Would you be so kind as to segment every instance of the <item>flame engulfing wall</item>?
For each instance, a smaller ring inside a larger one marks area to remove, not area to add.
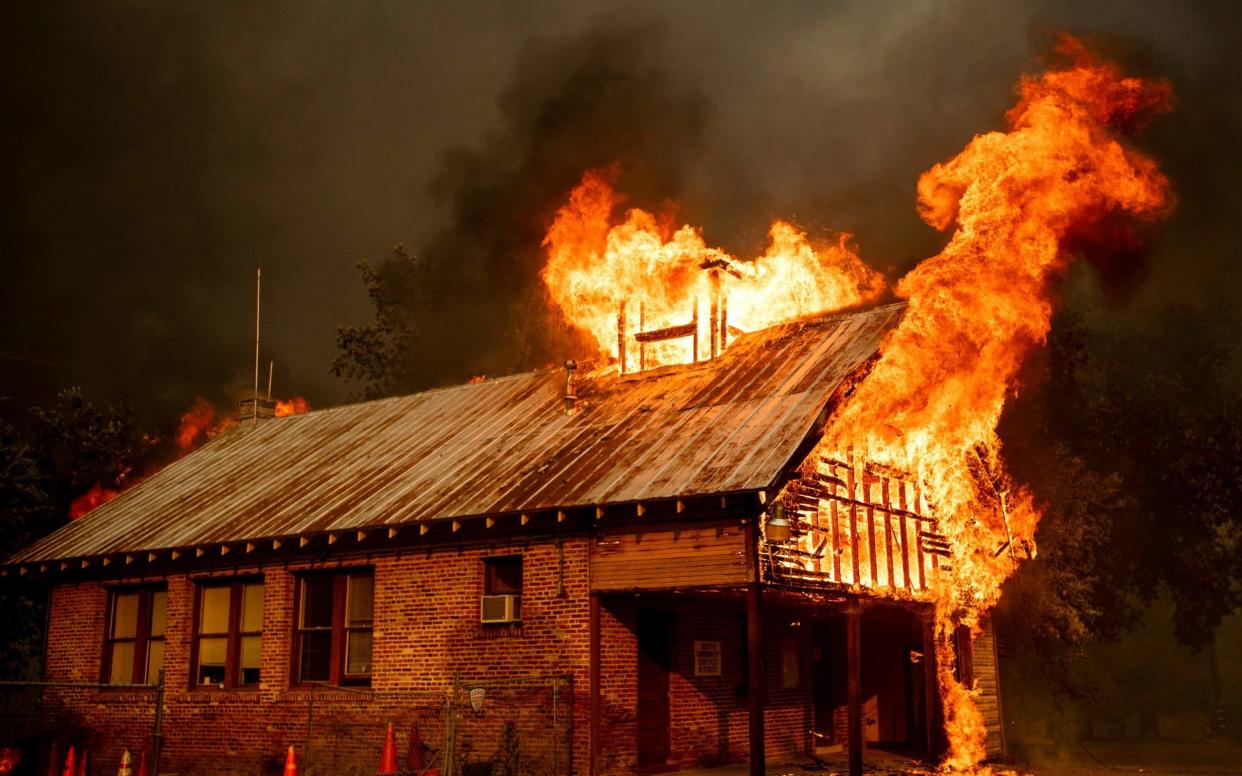
[[[1017,389],[1016,378],[1023,360],[1049,332],[1057,282],[1074,257],[1066,241],[1117,215],[1149,220],[1164,214],[1170,203],[1169,185],[1153,161],[1121,144],[1119,134],[1141,127],[1153,114],[1168,109],[1171,88],[1164,82],[1122,77],[1115,66],[1095,60],[1075,41],[1066,37],[1057,50],[1070,64],[1021,82],[1019,103],[1007,115],[1008,131],[978,135],[958,156],[927,171],[918,182],[920,214],[936,229],[956,228],[942,253],[920,264],[897,284],[896,293],[910,302],[906,317],[882,345],[881,358],[831,422],[825,444],[831,448],[863,450],[871,460],[918,473],[953,552],[952,567],[938,594],[941,684],[951,747],[948,767],[966,769],[982,760],[985,730],[968,692],[953,679],[949,635],[955,622],[971,625],[998,599],[1001,584],[1013,570],[1015,549],[1032,552],[1039,512],[1030,493],[1013,487],[1004,470],[996,429],[1007,395]]]
[[[1006,398],[1017,389],[1017,375],[1025,357],[1046,340],[1059,281],[1083,237],[1117,236],[1119,219],[1155,220],[1172,205],[1168,182],[1150,159],[1123,144],[1122,136],[1142,128],[1153,115],[1168,109],[1171,91],[1167,82],[1123,77],[1116,67],[1092,57],[1075,39],[1064,37],[1055,51],[1063,64],[1020,83],[1018,104],[1006,115],[1007,131],[977,135],[960,154],[923,174],[918,181],[918,208],[925,222],[940,230],[955,228],[946,247],[900,280],[894,292],[909,303],[903,321],[883,342],[879,360],[834,415],[813,461],[857,456],[917,476],[953,556],[935,588],[940,683],[950,750],[945,767],[972,771],[983,760],[986,731],[970,690],[953,679],[952,631],[961,623],[972,627],[995,602],[1018,557],[1032,555],[1039,514],[1034,495],[1014,485],[1005,470],[996,430]],[[654,327],[682,323],[689,300],[705,296],[703,263],[732,256],[707,246],[697,229],[672,227],[650,213],[634,208],[615,226],[610,216],[618,203],[609,173],[589,172],[557,215],[545,241],[549,256],[543,277],[552,298],[572,322],[593,334],[602,353],[617,357],[617,310],[629,300],[641,299]],[[866,302],[883,292],[880,276],[865,267],[845,241],[814,247],[797,228],[779,221],[771,228],[771,248],[752,262],[737,263],[741,276],[728,290],[729,317],[743,328],[759,328],[798,316]],[[688,361],[687,352],[668,352],[667,361]]]

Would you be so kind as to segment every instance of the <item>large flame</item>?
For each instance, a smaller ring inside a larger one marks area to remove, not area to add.
[[[1091,58],[1076,41],[1066,38],[1059,49],[1073,64],[1020,82],[1020,103],[1007,114],[1008,131],[978,135],[959,155],[930,169],[918,181],[919,211],[936,229],[956,228],[945,250],[908,273],[895,289],[910,304],[901,324],[883,342],[880,359],[833,419],[825,444],[833,450],[859,449],[872,461],[917,473],[953,553],[950,569],[937,589],[940,644],[947,644],[956,622],[975,627],[979,616],[994,604],[1019,552],[1031,554],[1039,513],[1029,492],[1013,488],[1004,470],[996,429],[1007,395],[1017,389],[1017,375],[1024,358],[1044,340],[1049,330],[1058,281],[1074,258],[1067,239],[1107,217],[1153,219],[1168,211],[1170,188],[1152,160],[1121,144],[1118,132],[1138,127],[1169,104],[1170,88],[1166,82],[1122,77],[1115,66]],[[951,651],[941,649],[939,665],[950,751],[946,766],[970,770],[983,758],[985,731],[970,692],[953,680]]]
[[[108,488],[98,482],[84,493],[73,500],[70,505],[69,512],[69,518],[74,521],[97,507],[114,499],[119,495],[119,490]]]
[[[827,244],[813,244],[806,234],[791,224],[779,220],[770,226],[768,250],[752,261],[740,261],[720,249],[708,247],[698,229],[690,226],[675,227],[648,211],[630,208],[620,223],[614,223],[613,214],[621,200],[612,187],[616,171],[588,171],[557,213],[544,241],[548,257],[542,276],[549,293],[569,321],[593,335],[600,353],[612,359],[619,358],[618,318],[623,309],[628,320],[627,335],[699,321],[699,351],[694,353],[689,340],[651,344],[646,351],[648,366],[695,361],[707,356],[709,338],[707,309],[714,295],[712,274],[704,268],[717,267],[716,280],[722,284],[727,326],[736,331],[752,331],[800,316],[852,306],[872,299],[883,290],[883,277],[862,264],[843,234]]]

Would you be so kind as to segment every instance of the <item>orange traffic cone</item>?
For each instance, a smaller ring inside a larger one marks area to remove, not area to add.
[[[297,766],[294,746],[291,745],[288,750],[283,776],[297,776]]]
[[[392,776],[400,773],[397,761],[396,746],[394,730],[392,723],[389,723],[387,729],[385,738],[380,758],[379,768],[377,772],[377,776]]]
[[[62,776],[76,776],[75,757],[75,751],[73,745],[70,745],[68,749],[67,755],[62,772]]]
[[[146,747],[140,753],[139,765],[136,776],[148,776],[148,772],[146,752]]]
[[[45,776],[59,776],[59,750],[57,742],[53,741],[49,750],[48,765]]]
[[[131,755],[128,749],[124,749],[121,757],[117,776],[133,776]]]

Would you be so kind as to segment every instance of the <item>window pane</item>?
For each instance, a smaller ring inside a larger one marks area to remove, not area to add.
[[[502,557],[485,559],[486,568],[485,579],[485,594],[491,595],[512,594],[520,594],[522,583],[522,560],[521,556]]]
[[[322,575],[305,577],[302,582],[303,593],[301,611],[301,625],[306,628],[321,627],[332,627],[332,620],[334,577]]]
[[[262,630],[262,620],[264,587],[261,582],[243,585],[242,602],[241,628],[242,632],[256,632]]]
[[[148,658],[146,676],[146,682],[149,684],[156,684],[159,679],[159,672],[162,667],[164,647],[164,643],[161,638],[160,640],[153,640],[148,642]]]
[[[138,615],[139,595],[136,591],[128,593],[119,593],[114,596],[114,604],[112,628],[111,634],[113,638],[132,638],[136,635]]]
[[[352,631],[347,634],[347,652],[345,673],[351,675],[370,675],[372,646],[372,631]]]
[[[152,592],[150,634],[153,637],[162,637],[165,631],[166,613],[167,592],[162,590]]]
[[[373,612],[373,576],[369,575],[351,575],[348,579],[347,602],[347,615],[346,625],[366,624],[372,622]]]
[[[133,681],[134,642],[120,642],[111,644],[109,684],[129,683]]]
[[[259,683],[260,651],[261,642],[259,636],[251,636],[240,639],[239,660],[239,672],[238,683],[244,685],[255,684]]]
[[[204,586],[201,590],[201,599],[199,629],[200,633],[209,634],[222,634],[228,632],[231,589],[227,586]]]
[[[227,641],[225,637],[211,637],[209,638],[200,638],[198,646],[198,671],[197,680],[199,684],[223,684],[226,673]]]
[[[300,672],[300,680],[306,682],[328,682],[331,677],[331,650],[332,636],[331,632],[314,631],[301,633]]]

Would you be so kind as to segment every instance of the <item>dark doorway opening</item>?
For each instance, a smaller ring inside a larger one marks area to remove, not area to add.
[[[637,672],[638,694],[637,704],[638,766],[648,773],[658,769],[667,763],[669,757],[670,727],[669,676],[672,664],[673,618],[671,613],[652,610],[638,610],[637,643],[638,659]]]

